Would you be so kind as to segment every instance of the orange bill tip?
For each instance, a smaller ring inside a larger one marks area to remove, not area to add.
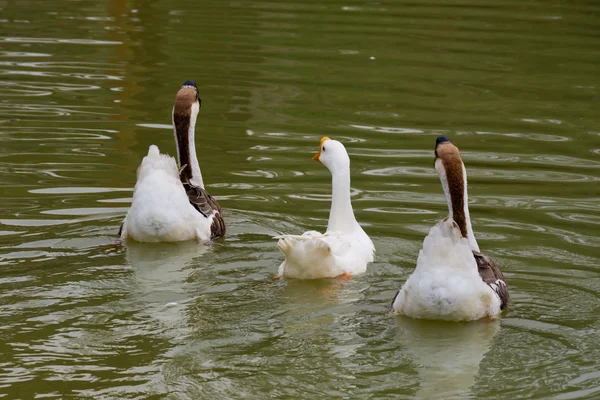
[[[315,154],[312,158],[314,160],[320,162],[320,154],[321,156],[320,150],[319,152]]]

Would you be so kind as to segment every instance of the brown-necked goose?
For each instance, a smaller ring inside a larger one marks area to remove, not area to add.
[[[435,168],[440,179],[448,204],[449,216],[434,226],[425,239],[417,261],[416,269],[396,295],[392,303],[393,311],[413,318],[438,319],[457,321],[475,320],[487,317],[496,317],[507,307],[509,298],[508,289],[502,273],[491,259],[481,253],[472,229],[468,206],[467,183],[467,174],[458,149],[447,137],[441,136],[437,138],[435,152]]]
[[[225,235],[225,225],[219,204],[205,189],[196,153],[194,140],[196,120],[201,104],[196,84],[192,81],[186,81],[177,93],[172,115],[179,167],[173,157],[160,153],[157,146],[151,145],[137,172],[137,180],[134,191],[132,203],[119,232],[122,239],[131,239],[142,242],[170,242],[190,240],[208,241]]]

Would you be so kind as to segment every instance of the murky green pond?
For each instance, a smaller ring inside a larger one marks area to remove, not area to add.
[[[51,398],[167,398],[171,399],[306,398],[523,398],[584,399],[600,397],[600,4],[593,1],[421,1],[145,1],[2,1],[1,7],[0,88],[0,396],[8,399]],[[425,323],[388,315],[392,295],[412,272],[423,238],[434,223],[446,215],[445,200],[432,163],[436,136],[447,135],[460,147],[469,174],[471,213],[481,248],[501,265],[511,290],[511,307],[500,321],[463,324]],[[197,128],[197,146],[205,182],[225,210],[229,236],[209,246],[192,243],[123,247],[113,242],[130,201],[137,167],[151,143],[174,156],[171,109],[177,89],[187,78],[197,81],[203,102]],[[344,141],[352,159],[353,202],[357,217],[377,247],[376,259],[366,274],[346,281],[292,282],[271,280],[282,258],[272,235],[326,228],[330,190],[330,172],[310,159],[323,135]]]

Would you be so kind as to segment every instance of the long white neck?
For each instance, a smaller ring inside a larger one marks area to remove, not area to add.
[[[199,103],[193,103],[188,130],[187,132],[177,132],[175,121],[173,121],[175,139],[177,146],[177,152],[179,167],[181,168],[185,166],[191,170],[191,176],[187,179],[192,185],[204,188],[203,180],[196,153],[195,142],[195,128],[196,120],[199,109]]]
[[[479,251],[479,247],[474,234],[471,223],[468,205],[467,177],[466,170],[462,164],[462,175],[463,181],[462,190],[458,190],[453,193],[454,195],[462,197],[462,202],[452,198],[449,187],[448,180],[445,170],[442,170],[440,174],[440,178],[447,202],[449,213],[449,217],[456,221],[454,217],[454,204],[462,204],[465,220],[467,235],[466,237],[472,250]]]
[[[358,225],[354,215],[350,197],[350,173],[349,168],[345,170],[332,173],[332,201],[327,231],[333,231],[352,232]]]
[[[195,130],[196,116],[192,113],[188,135],[190,143],[189,149],[190,153],[190,163],[192,174],[192,178],[190,179],[190,183],[203,189],[204,189],[204,185],[202,176],[199,164],[196,153],[195,140]]]
[[[472,227],[468,205],[468,201],[467,178],[467,173],[465,168],[463,164],[464,190],[464,212],[466,219],[466,225],[468,234],[467,238],[472,249],[478,252],[480,251]]]

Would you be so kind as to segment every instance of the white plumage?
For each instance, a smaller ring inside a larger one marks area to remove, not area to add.
[[[319,153],[313,159],[322,162],[332,172],[332,203],[327,231],[323,234],[315,231],[309,231],[301,235],[284,235],[278,236],[278,246],[285,256],[285,260],[279,267],[278,276],[289,278],[304,279],[330,278],[343,275],[348,276],[365,272],[368,263],[373,261],[375,249],[371,240],[356,220],[352,208],[350,198],[350,160],[344,147],[340,142],[323,137]]]
[[[206,217],[199,212],[192,206],[180,180],[178,167],[174,158],[160,153],[157,146],[151,145],[139,168],[131,206],[123,223],[121,238],[130,238],[140,242],[171,242],[196,239],[203,241],[210,240],[213,215]]]
[[[344,275],[353,275],[365,272],[368,263],[373,261],[374,246],[364,232],[345,233],[328,231],[324,234],[314,231],[309,231],[301,235],[284,235],[275,237],[279,239],[278,246],[287,259],[279,266],[278,275],[298,279],[309,279],[333,277]]]
[[[197,87],[193,81],[186,81],[177,93],[172,115],[177,153],[180,169],[174,158],[160,153],[157,146],[151,145],[139,168],[131,206],[123,222],[120,234],[122,239],[130,239],[141,242],[171,242],[191,240],[207,241],[225,235],[225,226],[218,203],[205,189],[194,145],[195,125],[200,106]]]
[[[436,141],[435,166],[447,200],[449,216],[434,226],[424,240],[422,248],[419,253],[416,268],[397,294],[392,303],[393,311],[413,318],[458,321],[468,321],[498,316],[508,303],[508,289],[501,272],[490,258],[480,253],[472,228],[468,206],[467,183],[466,171],[458,150],[446,137],[441,136]]]
[[[395,298],[392,307],[397,312],[414,318],[450,320],[454,321],[475,320],[490,316],[494,316],[500,313],[500,300],[492,288],[484,282],[479,274],[476,262],[470,245],[466,238],[461,237],[460,231],[453,220],[449,218],[435,225],[424,240],[423,247],[420,251],[415,270],[406,282]]]

